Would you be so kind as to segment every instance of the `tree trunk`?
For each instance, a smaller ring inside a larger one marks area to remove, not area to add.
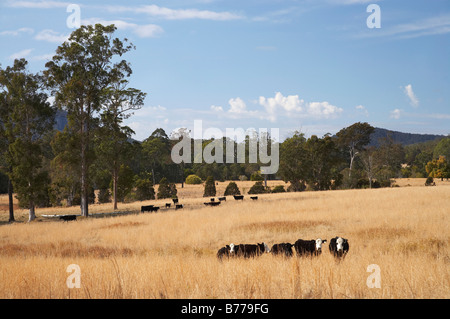
[[[29,218],[28,222],[29,222],[33,221],[36,217],[35,212],[35,205],[31,200],[30,202],[29,214]]]
[[[13,196],[13,187],[11,179],[8,178],[8,190],[9,208],[9,222],[14,222],[15,220],[14,215]]]
[[[81,215],[87,217],[88,217],[88,186],[87,167],[87,163],[88,133],[88,125],[86,117],[85,119],[86,114],[82,108],[81,117],[82,118],[81,129],[81,171]]]
[[[118,179],[118,170],[115,166],[114,168],[113,177],[113,196],[114,210],[117,210],[118,208],[117,201],[117,197]]]

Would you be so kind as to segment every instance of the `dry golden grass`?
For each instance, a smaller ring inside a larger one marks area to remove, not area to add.
[[[70,222],[45,222],[19,223],[0,226],[0,298],[270,298],[450,298],[449,214],[450,210],[450,185],[444,182],[435,187],[402,187],[385,189],[290,193],[259,195],[259,201],[235,201],[230,197],[218,207],[205,207],[201,198],[202,186],[186,187],[179,195],[186,208],[182,210],[163,210],[159,213],[132,214],[111,218],[91,218]],[[339,263],[328,253],[328,244],[324,244],[322,255],[316,258],[283,258],[267,254],[255,259],[233,259],[219,262],[216,257],[217,250],[226,244],[265,242],[269,244],[321,237],[328,239],[340,235],[349,239],[350,249],[346,258]],[[66,270],[70,264],[78,264],[81,270],[81,288],[68,289],[65,281],[70,274]],[[370,288],[365,284],[368,277],[367,266],[377,264],[381,271],[381,288]],[[52,209],[38,209],[38,214],[79,212],[78,208]],[[147,202],[120,204],[118,209],[134,211]],[[92,205],[92,214],[111,211],[111,205]],[[161,206],[167,201],[151,201]]]

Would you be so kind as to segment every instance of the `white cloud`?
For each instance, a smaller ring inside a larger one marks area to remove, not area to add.
[[[143,25],[139,25],[134,23],[127,22],[122,20],[106,20],[99,18],[91,18],[82,20],[82,25],[94,25],[98,23],[105,25],[109,25],[113,24],[120,30],[130,30],[138,36],[142,38],[153,37],[158,36],[164,32],[160,26],[152,24]]]
[[[367,117],[369,116],[369,113],[367,109],[362,105],[358,105],[354,108],[358,111],[356,112],[359,112],[363,114]]]
[[[343,109],[333,105],[328,102],[324,101],[325,102],[313,102],[309,103],[308,108],[308,114],[314,116],[314,117],[327,118],[333,118],[337,116],[344,111],[343,110]]]
[[[25,33],[29,34],[33,34],[34,32],[35,31],[31,28],[29,28],[23,27],[25,28],[20,28],[16,30],[8,30],[0,32],[0,35],[19,36],[18,35]]]
[[[37,40],[45,41],[50,42],[59,43],[59,44],[64,42],[68,40],[69,36],[70,35],[65,35],[57,32],[50,29],[45,29],[41,31],[34,37]]]
[[[400,109],[396,109],[390,112],[390,118],[397,119],[399,119],[401,116],[402,111]]]
[[[229,111],[231,113],[242,114],[247,112],[245,102],[240,98],[238,97],[234,99],[232,97],[229,101],[230,108]]]
[[[404,93],[406,94],[410,101],[410,104],[414,107],[418,107],[419,105],[419,101],[417,97],[416,96],[413,91],[412,86],[410,83],[403,88],[404,89]]]
[[[9,59],[13,60],[17,59],[26,58],[30,55],[33,50],[34,49],[25,49],[21,51],[20,51],[9,56]]]
[[[222,106],[219,106],[211,105],[210,109],[211,107],[211,111],[212,110],[216,112],[223,112],[223,110]]]
[[[148,15],[165,19],[170,20],[199,19],[221,21],[226,21],[231,20],[242,19],[243,17],[237,14],[229,12],[218,12],[206,10],[190,9],[172,9],[155,5],[146,5],[138,7],[118,6],[108,6],[107,9],[112,12],[131,12],[148,14]]]
[[[40,8],[44,9],[53,8],[58,8],[67,7],[70,3],[71,2],[51,1],[11,1],[11,0],[7,2],[7,6],[11,7],[22,8]]]

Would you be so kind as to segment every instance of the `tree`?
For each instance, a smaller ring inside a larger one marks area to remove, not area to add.
[[[264,186],[262,181],[256,181],[254,185],[252,186],[248,192],[248,194],[256,194],[267,193],[267,191],[265,187]]]
[[[27,61],[23,59],[16,59],[13,66],[0,71],[0,85],[3,90],[3,100],[7,106],[7,114],[2,113],[2,124],[5,136],[5,141],[9,142],[6,158],[9,168],[9,177],[12,182],[21,206],[29,209],[29,222],[35,219],[35,206],[48,198],[48,187],[49,181],[48,172],[43,169],[43,153],[42,142],[43,136],[53,129],[55,110],[47,101],[48,97],[42,90],[43,80],[41,76],[29,73],[26,69]]]
[[[214,178],[211,176],[209,176],[206,180],[205,184],[203,197],[216,196],[216,190]]]
[[[380,166],[379,165],[379,161],[377,157],[377,151],[375,147],[371,146],[372,147],[368,147],[361,152],[360,157],[361,161],[363,164],[365,173],[366,173],[369,183],[369,188],[372,188],[372,184],[375,177]]]
[[[224,196],[235,195],[241,195],[241,193],[236,183],[234,182],[230,182],[227,186],[225,192],[224,191]]]
[[[354,161],[356,157],[363,149],[366,145],[370,143],[370,136],[374,131],[374,127],[365,122],[364,123],[358,122],[348,127],[342,129],[336,134],[337,138],[337,144],[342,148],[347,151],[350,157],[349,176],[351,176]]]
[[[155,198],[155,192],[152,181],[150,177],[144,178],[140,178],[138,177],[135,182],[136,192],[135,198],[139,201],[150,200],[154,200]]]
[[[100,110],[107,97],[112,84],[117,83],[118,73],[128,76],[132,73],[129,64],[124,60],[116,59],[132,49],[133,45],[127,43],[127,38],[123,41],[111,37],[117,28],[113,25],[105,26],[99,24],[83,26],[72,32],[68,40],[58,47],[55,55],[50,62],[46,63],[44,74],[55,98],[55,102],[58,107],[67,110],[68,124],[74,134],[79,135],[80,145],[80,164],[81,212],[82,216],[88,216],[88,202],[89,184],[88,171],[93,161],[89,159],[90,147],[90,142],[92,138],[93,125]]]
[[[295,191],[300,191],[305,189],[305,181],[308,173],[307,160],[306,155],[304,151],[304,147],[306,140],[303,133],[295,132],[291,138],[287,138],[280,146],[280,161],[278,175],[286,182],[291,182],[290,190]]]
[[[426,173],[427,171],[429,177],[438,178],[442,180],[445,178],[448,179],[450,178],[450,165],[447,161],[445,156],[439,156],[439,158],[438,159],[434,159],[430,162],[427,163],[426,168]]]
[[[447,162],[450,158],[450,137],[445,137],[447,138],[443,138],[436,146],[433,151],[433,158],[439,158],[439,156],[445,156],[447,160]]]
[[[169,185],[169,183],[166,177],[163,177],[160,181],[158,189],[158,193],[157,195],[158,199],[171,198],[175,198],[177,194],[177,192],[175,184],[171,183]]]
[[[193,185],[197,184],[201,184],[202,182],[201,178],[194,174],[190,175],[186,178],[186,184]]]

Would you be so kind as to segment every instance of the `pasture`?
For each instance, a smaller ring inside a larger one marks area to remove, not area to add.
[[[119,210],[138,213],[141,205],[155,204],[162,207],[158,213],[131,214],[110,218],[80,218],[73,222],[47,221],[40,214],[79,214],[79,207],[38,209],[36,222],[29,223],[21,222],[0,225],[0,298],[280,298],[450,298],[450,250],[449,244],[450,182],[438,182],[436,187],[426,187],[403,181],[395,188],[271,194],[258,195],[259,199],[253,202],[247,194],[244,201],[236,201],[229,195],[227,201],[216,207],[204,206],[205,198],[201,197],[203,185],[178,187],[180,202],[186,206],[182,210],[162,209],[166,200],[149,201],[119,205]],[[218,249],[228,244],[253,244],[264,242],[271,246],[276,243],[288,242],[293,243],[298,239],[330,239],[336,236],[343,236],[349,240],[350,248],[347,257],[339,262],[328,252],[328,242],[324,244],[322,255],[315,257],[289,258],[267,254],[254,258],[231,258],[219,262],[216,256]],[[70,274],[66,269],[72,264],[79,265],[81,272],[81,287],[69,289],[65,282]],[[372,273],[367,271],[369,265],[378,265],[380,270],[380,288],[369,288],[366,281]],[[111,204],[89,206],[92,214],[111,211]],[[225,183],[218,184],[218,195],[222,196]],[[1,210],[1,220],[7,220],[7,210]],[[18,210],[15,216],[19,221],[24,211]],[[1,197],[1,204],[5,204],[7,197]],[[247,185],[238,183],[241,190]],[[248,182],[247,191],[254,182]]]

